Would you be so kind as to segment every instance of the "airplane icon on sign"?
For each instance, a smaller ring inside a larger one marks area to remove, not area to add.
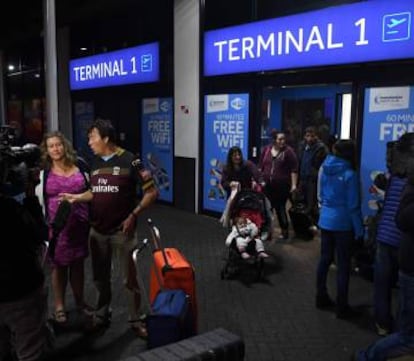
[[[406,41],[410,39],[411,29],[411,19],[412,15],[411,12],[404,12],[400,13],[388,14],[383,16],[383,33],[382,40],[383,42]]]
[[[391,18],[390,21],[389,25],[388,23],[387,26],[389,28],[393,28],[407,21],[407,18],[403,18],[399,20],[394,18]]]

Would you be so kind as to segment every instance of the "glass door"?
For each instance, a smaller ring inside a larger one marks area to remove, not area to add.
[[[332,141],[334,135],[337,136],[349,134],[349,124],[350,111],[344,112],[343,106],[351,106],[348,101],[344,102],[351,94],[351,84],[342,85],[338,85],[289,87],[274,88],[270,87],[263,90],[263,113],[261,131],[261,146],[268,144],[271,130],[276,129],[285,132],[288,144],[295,149],[303,138],[305,129],[310,126],[314,127],[319,137],[325,144],[329,145]]]

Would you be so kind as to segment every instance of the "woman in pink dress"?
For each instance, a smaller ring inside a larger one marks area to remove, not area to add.
[[[64,227],[56,239],[54,255],[50,255],[51,269],[51,280],[54,299],[54,318],[56,322],[63,323],[67,321],[67,315],[65,307],[65,296],[68,280],[71,287],[76,304],[79,310],[85,310],[84,295],[84,260],[88,255],[89,212],[87,203],[73,203]],[[59,132],[53,132],[45,135],[40,147],[42,154],[43,169],[40,175],[40,183],[37,187],[37,194],[42,205],[46,219],[49,225],[49,240],[52,236],[52,224],[59,206],[62,193],[82,193],[88,188],[89,175],[78,167],[76,154],[70,142]]]

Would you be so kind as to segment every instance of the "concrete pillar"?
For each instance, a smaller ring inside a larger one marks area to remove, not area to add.
[[[199,117],[200,69],[200,2],[196,0],[174,0],[174,7],[174,126],[174,146],[174,175],[174,196],[175,204],[178,208],[182,208],[192,211],[198,212],[199,169],[199,146],[200,142],[199,135],[200,121]]]
[[[4,66],[4,58],[3,53],[4,52],[0,51],[0,125],[5,125],[6,123],[5,99],[4,82],[4,73],[5,75]]]
[[[72,115],[72,104],[69,80],[69,66],[68,66],[70,58],[70,32],[68,27],[57,29],[57,59],[58,79],[57,77],[58,85],[58,120],[59,128],[66,137],[72,141],[73,136]]]
[[[45,60],[45,76],[46,98],[47,131],[59,130],[58,119],[58,104],[57,81],[57,66],[56,43],[56,28],[55,5],[55,0],[44,0],[44,7],[43,11],[44,21],[44,38]]]

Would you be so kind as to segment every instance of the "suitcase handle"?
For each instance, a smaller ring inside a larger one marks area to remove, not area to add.
[[[148,245],[148,243],[149,243],[147,238],[143,239],[145,240],[142,240],[141,245],[134,249],[132,254],[134,262],[138,261],[137,260],[138,254],[142,252]]]
[[[164,261],[164,265],[161,270],[163,275],[168,271],[172,269],[171,265],[169,265],[167,257],[165,251],[165,249],[161,247],[160,237],[160,233],[158,228],[153,224],[152,219],[148,218],[147,221],[151,231],[154,248],[154,251],[159,250],[161,251]]]
[[[148,239],[144,239],[139,246],[137,245],[133,250],[132,254],[132,258],[136,271],[136,276],[140,291],[144,294],[143,295],[142,299],[144,304],[148,311],[148,312],[152,313],[152,308],[150,302],[149,296],[146,289],[144,281],[142,278],[138,265],[138,255],[147,247],[149,243]]]

